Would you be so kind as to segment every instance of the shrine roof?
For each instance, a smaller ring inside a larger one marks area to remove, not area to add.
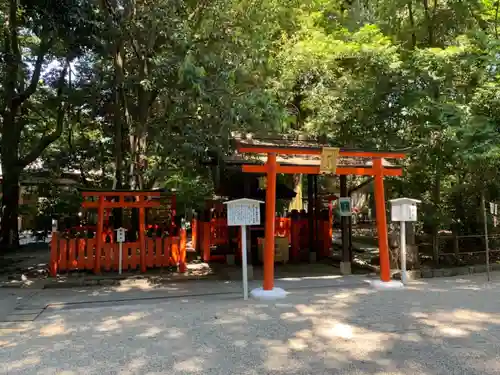
[[[397,159],[404,158],[409,149],[399,150],[392,150],[356,149],[337,146],[328,143],[326,138],[314,138],[301,135],[263,136],[256,136],[250,133],[244,134],[232,132],[232,141],[235,149],[244,152],[254,152],[258,153],[275,151],[278,154],[298,154],[303,155],[307,154],[314,155],[319,155],[324,147],[339,147],[341,156],[355,156],[367,158],[378,157],[392,158]]]

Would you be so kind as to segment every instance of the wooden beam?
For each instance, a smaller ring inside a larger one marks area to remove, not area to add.
[[[278,165],[276,172],[286,174],[319,174],[320,170],[319,166],[296,166]],[[336,170],[336,175],[361,175],[372,176],[376,174],[376,170],[371,167],[338,167]],[[246,173],[267,173],[267,167],[264,165],[242,165],[242,171]],[[384,168],[383,172],[385,176],[402,176],[402,168]]]
[[[104,201],[101,205],[105,208],[156,208],[161,207],[160,201],[154,201],[132,202],[114,202]],[[85,201],[81,203],[83,208],[100,208],[99,202],[95,201]]]
[[[102,192],[86,191],[82,191],[82,196],[85,197],[110,197],[108,198],[115,197],[133,197],[138,196],[157,197],[161,197],[161,192],[152,192],[130,191],[125,192],[121,191],[108,191]]]

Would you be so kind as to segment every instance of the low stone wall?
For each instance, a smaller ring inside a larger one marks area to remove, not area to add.
[[[448,268],[438,269],[424,269],[420,271],[422,278],[447,277],[473,274],[480,273],[486,273],[486,265],[477,265],[473,266],[468,266]],[[500,271],[500,264],[495,263],[490,265],[490,271]]]
[[[407,279],[410,280],[416,280],[421,278],[421,271],[419,270],[411,270],[407,271]],[[401,280],[401,271],[399,270],[391,270],[391,278],[397,280]]]
[[[477,265],[473,266],[467,266],[447,268],[433,269],[429,268],[418,270],[407,271],[407,276],[409,280],[414,280],[422,278],[428,278],[449,277],[482,273],[486,273],[486,265]],[[391,270],[391,275],[392,279],[398,280],[402,279],[401,278],[400,270]],[[490,265],[490,271],[500,271],[500,264],[495,263]]]
[[[476,265],[474,266],[468,266],[447,268],[435,269],[426,268],[421,270],[409,271],[407,273],[409,280],[414,280],[422,278],[452,277],[455,276],[467,275],[481,273],[486,273],[486,265]],[[393,280],[394,279],[400,280],[400,270],[394,270],[391,272]],[[490,271],[500,271],[500,264],[490,264]]]

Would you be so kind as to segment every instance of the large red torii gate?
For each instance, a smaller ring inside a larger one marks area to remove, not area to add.
[[[267,161],[262,165],[248,164],[242,164],[242,171],[249,173],[264,173],[267,177],[266,202],[265,242],[264,253],[264,274],[263,289],[270,292],[274,287],[274,244],[276,197],[276,173],[291,174],[320,174],[320,166],[317,160],[315,165],[281,165],[277,161],[277,155],[300,155],[321,156],[324,147],[318,146],[290,145],[278,145],[268,142],[239,139],[235,142],[238,153],[267,154]],[[380,265],[380,277],[383,282],[390,282],[390,267],[385,199],[384,192],[384,176],[402,176],[402,168],[396,167],[385,167],[382,159],[403,159],[407,154],[403,152],[377,151],[367,151],[340,149],[339,157],[365,158],[371,160],[371,165],[357,166],[345,166],[341,165],[336,168],[335,175],[357,175],[374,176],[376,212]]]

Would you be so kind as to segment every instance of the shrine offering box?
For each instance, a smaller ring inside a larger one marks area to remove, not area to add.
[[[275,237],[275,262],[286,263],[289,261],[289,245],[290,245],[288,237]],[[264,250],[264,238],[258,238],[258,249],[259,261],[263,263],[264,256],[263,258]]]

